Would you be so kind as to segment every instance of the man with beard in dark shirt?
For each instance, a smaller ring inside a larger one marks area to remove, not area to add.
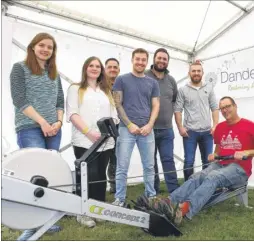
[[[169,55],[166,49],[160,48],[155,51],[153,62],[153,64],[150,69],[145,72],[146,75],[158,81],[161,95],[160,100],[160,109],[159,114],[154,126],[155,142],[155,152],[154,156],[155,162],[155,173],[158,174],[157,153],[157,149],[159,152],[161,161],[168,192],[170,193],[174,191],[178,187],[178,183],[176,170],[174,160],[174,156],[173,152],[174,146],[174,133],[172,124],[173,110],[173,106],[176,99],[177,93],[177,85],[175,80],[169,73],[167,69],[169,60]],[[160,188],[160,182],[159,175],[155,175],[155,190],[158,195]]]

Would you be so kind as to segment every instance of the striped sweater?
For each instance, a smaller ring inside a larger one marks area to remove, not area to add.
[[[32,75],[30,69],[26,66],[25,62],[19,62],[14,64],[10,75],[11,89],[11,94],[13,102],[15,109],[15,120],[16,132],[20,131],[20,130],[29,128],[40,127],[40,125],[25,115],[21,112],[28,107],[31,106],[50,124],[52,124],[56,122],[58,118],[57,115],[57,110],[64,110],[64,95],[62,87],[61,80],[59,75],[54,81],[49,78],[47,70],[44,70],[42,75]]]

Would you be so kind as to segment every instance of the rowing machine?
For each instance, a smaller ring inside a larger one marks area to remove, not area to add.
[[[247,183],[245,184],[241,184],[228,187],[218,188],[211,198],[206,204],[204,207],[204,209],[205,209],[214,205],[221,202],[233,197],[237,197],[238,200],[240,204],[235,204],[238,206],[242,204],[246,207],[249,208],[253,208],[248,206],[248,194]],[[219,161],[226,160],[234,160],[234,155],[229,155],[227,156],[215,156],[215,160]],[[248,158],[247,156],[243,156],[243,160],[247,160]]]
[[[91,162],[97,154],[96,151],[106,142],[109,137],[118,137],[118,132],[111,117],[99,120],[97,124],[102,134],[101,138],[79,159],[75,161],[76,173],[76,191],[78,195],[71,194],[74,186],[73,179],[71,171],[67,163],[63,160],[58,152],[39,148],[27,148],[15,151],[6,156],[2,163],[2,224],[10,228],[22,230],[27,229],[38,228],[37,232],[27,240],[36,240],[42,236],[48,229],[65,215],[83,215],[133,226],[139,227],[155,236],[167,236],[171,235],[178,236],[183,235],[176,226],[164,216],[155,213],[151,211],[142,211],[120,207],[107,203],[88,198],[87,163]]]

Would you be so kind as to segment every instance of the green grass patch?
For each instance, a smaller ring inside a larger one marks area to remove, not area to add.
[[[143,232],[140,228],[106,221],[98,222],[96,227],[91,229],[84,227],[77,222],[75,217],[65,217],[58,222],[63,228],[61,232],[53,234],[46,234],[41,237],[40,240],[52,240],[56,241],[63,240],[73,240],[77,241],[82,240],[96,240],[100,241],[115,240],[128,240],[132,241],[151,240],[223,240],[254,240],[254,208],[250,209],[243,207],[235,207],[236,199],[232,198],[205,210],[203,210],[190,221],[184,220],[179,228],[183,233],[183,237],[165,237],[163,238],[153,237]],[[130,201],[131,199],[135,200],[144,190],[144,184],[128,187],[127,196],[127,200]],[[15,231],[2,226],[2,240],[16,240],[21,233],[21,231]],[[249,206],[254,207],[254,190],[249,190]],[[111,203],[114,199],[113,195],[107,193],[107,201]],[[164,195],[167,196],[165,184],[162,181],[161,188],[165,191]]]

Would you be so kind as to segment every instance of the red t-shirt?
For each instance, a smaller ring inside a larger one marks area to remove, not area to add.
[[[214,134],[214,143],[218,145],[220,149],[220,151],[218,155],[222,156],[233,155],[237,151],[241,151],[254,149],[254,122],[243,118],[237,123],[232,125],[227,124],[226,121],[219,123],[216,128]],[[220,161],[221,164],[228,164],[234,162],[239,164],[245,171],[248,177],[252,174],[252,158],[248,158],[247,160],[234,160]]]

